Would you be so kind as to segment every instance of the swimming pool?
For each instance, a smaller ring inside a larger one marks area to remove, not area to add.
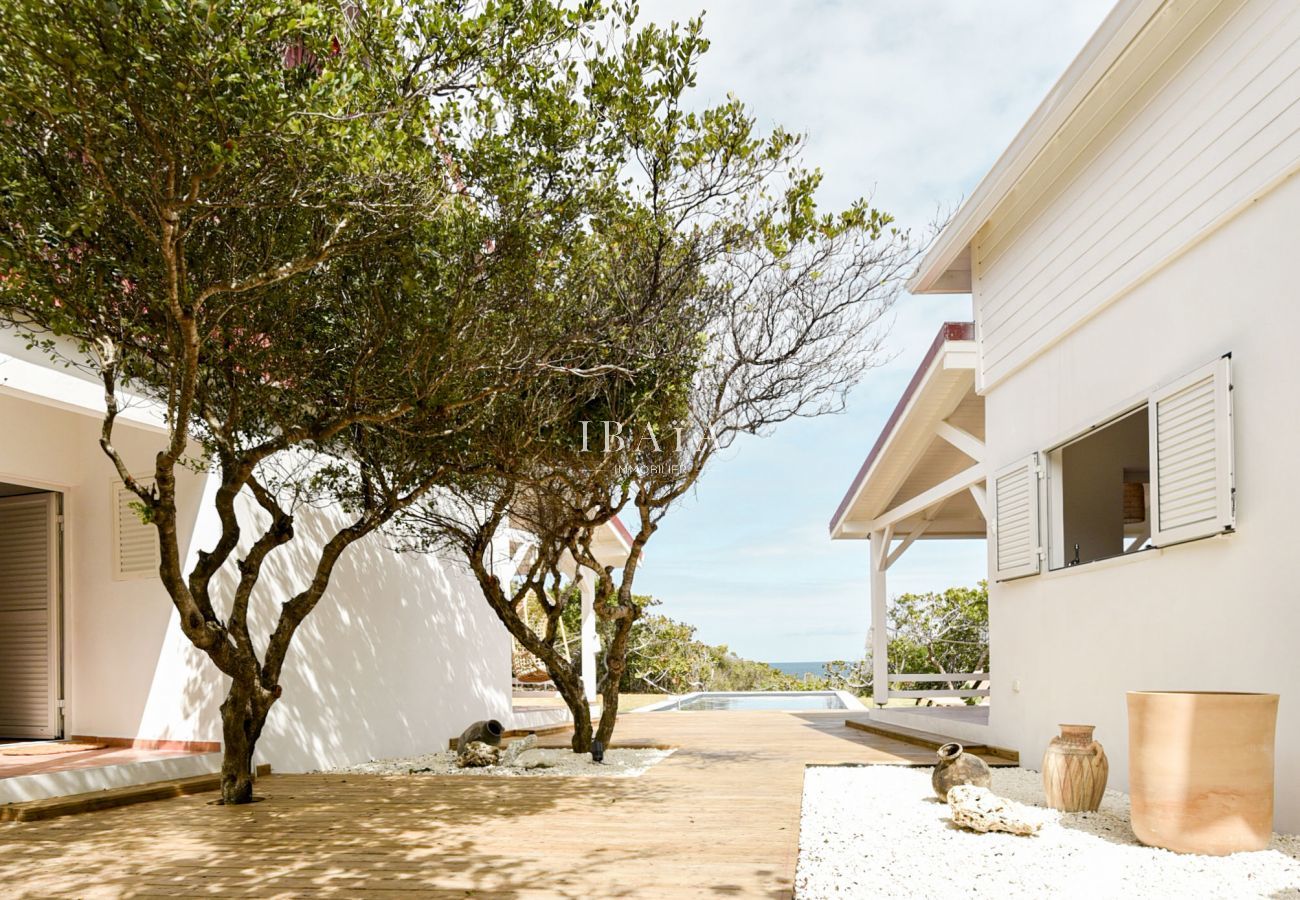
[[[805,692],[698,692],[645,709],[649,712],[676,711],[784,711],[844,710],[850,707],[837,691],[809,691]]]

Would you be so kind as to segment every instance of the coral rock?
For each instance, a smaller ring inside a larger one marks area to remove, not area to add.
[[[477,741],[473,741],[459,751],[457,758],[457,765],[462,768],[472,768],[493,766],[498,763],[501,752],[500,748]]]
[[[1045,820],[1041,811],[1001,798],[987,788],[973,785],[957,785],[948,792],[948,801],[951,809],[953,822],[961,827],[980,832],[999,831],[1022,835],[1030,835],[1036,833],[1043,827]]]

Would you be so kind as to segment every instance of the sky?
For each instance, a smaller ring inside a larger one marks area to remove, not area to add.
[[[807,135],[807,161],[825,171],[821,202],[837,209],[864,195],[918,233],[960,204],[996,160],[1109,11],[1112,0],[675,0],[643,0],[643,15],[661,23],[704,15],[711,49],[702,61],[694,103],[703,108],[733,93],[747,104],[761,127],[781,126]],[[843,414],[787,423],[769,437],[742,439],[712,464],[692,496],[668,514],[649,544],[636,587],[663,601],[657,611],[697,626],[700,640],[727,645],[743,657],[774,662],[861,658],[870,621],[866,541],[829,541],[827,523],[943,321],[971,319],[969,295],[901,297],[895,306],[885,365],[866,373]],[[984,541],[920,541],[889,568],[889,595],[972,584],[987,575]]]

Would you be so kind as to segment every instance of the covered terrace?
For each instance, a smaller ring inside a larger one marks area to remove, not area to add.
[[[891,699],[988,697],[987,672],[949,673],[890,673],[887,649],[888,571],[917,540],[987,538],[984,400],[974,389],[977,354],[973,322],[944,323],[830,521],[831,539],[869,541],[871,623],[869,642],[873,661],[873,701],[882,708]],[[934,714],[957,721],[986,724],[987,708],[954,707],[945,715],[941,706]],[[936,684],[936,688],[894,689],[894,684]]]

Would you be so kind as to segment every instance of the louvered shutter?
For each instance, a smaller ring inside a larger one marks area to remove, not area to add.
[[[994,574],[995,580],[1005,580],[1036,574],[1040,571],[1039,496],[1038,481],[1039,461],[1036,453],[998,472],[993,479],[993,504]]]
[[[1148,407],[1150,442],[1152,544],[1162,546],[1217,534],[1234,527],[1234,512],[1231,405],[1229,357],[1224,357],[1157,390],[1151,396]]]
[[[57,700],[58,672],[58,588],[57,497],[52,492],[33,495],[0,498],[0,736],[28,738],[49,738],[59,736]]]
[[[157,575],[160,561],[158,538],[156,528],[151,524],[143,522],[133,504],[138,503],[138,497],[122,483],[114,482],[114,491],[112,563],[114,579],[119,580],[153,577]]]

